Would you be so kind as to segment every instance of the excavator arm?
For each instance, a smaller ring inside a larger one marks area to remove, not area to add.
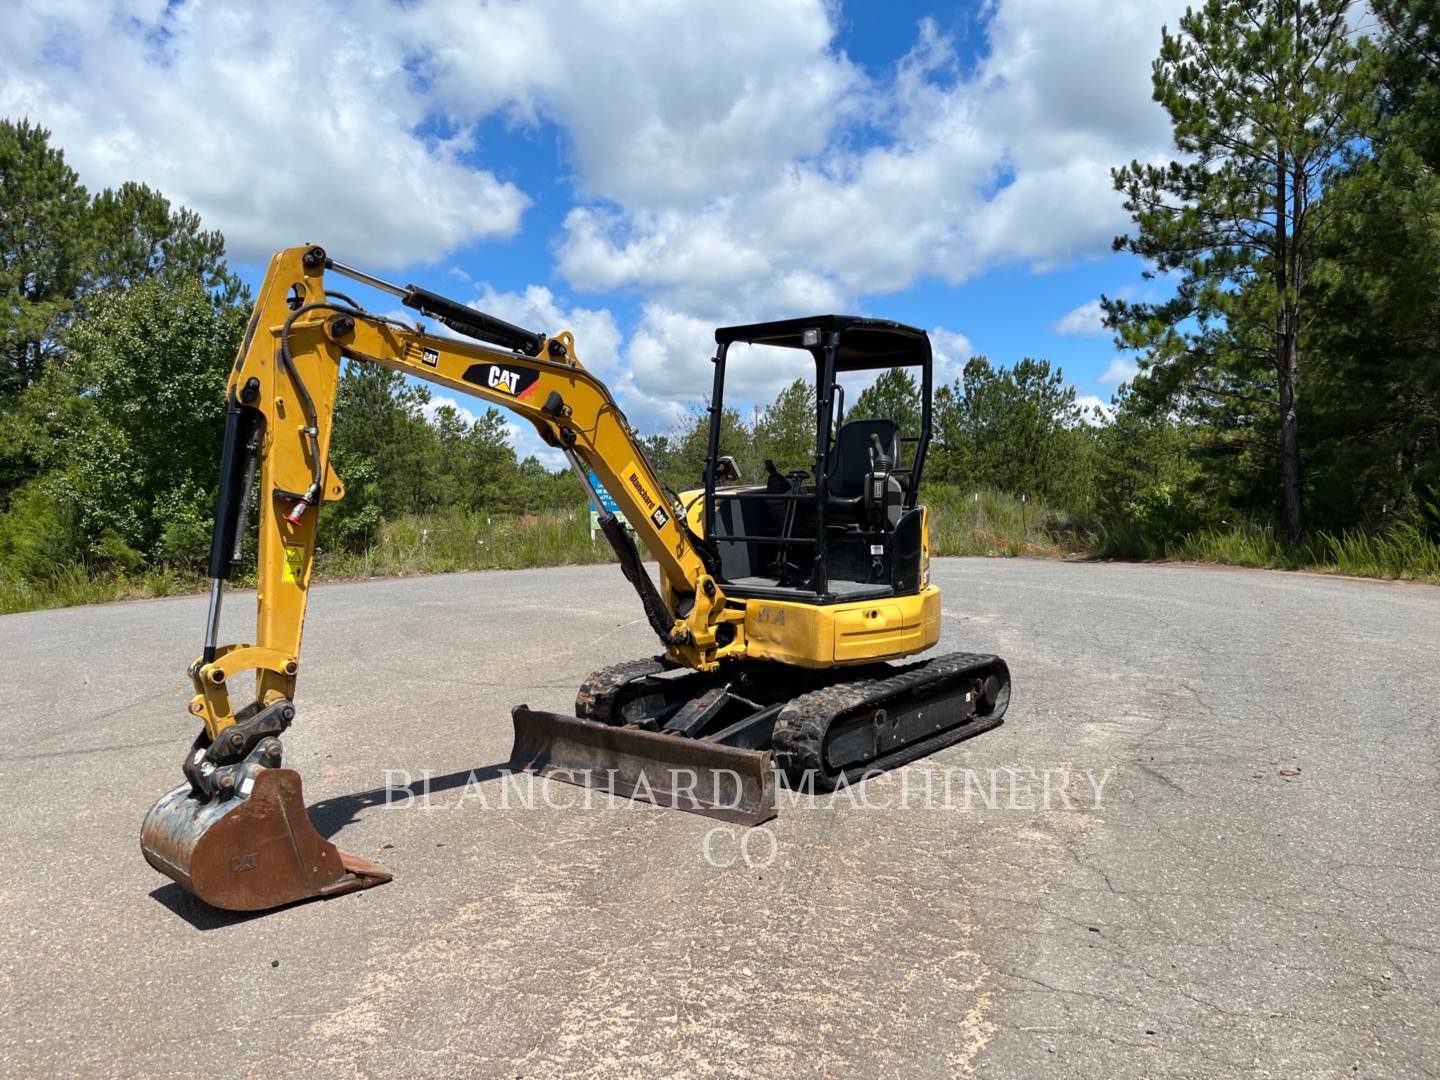
[[[652,469],[623,414],[604,384],[582,366],[570,333],[534,334],[413,286],[403,289],[329,260],[319,247],[283,251],[273,258],[228,384],[229,405],[211,561],[212,599],[202,656],[191,669],[197,692],[192,708],[215,739],[234,721],[228,686],[248,668],[257,672],[256,700],[262,706],[293,695],[320,505],[344,498],[343,481],[330,464],[329,446],[341,361],[373,362],[514,411],[529,420],[547,443],[563,451],[590,496],[587,468],[601,480],[656,563],[684,617],[673,617],[642,567],[633,543],[622,525],[600,507],[601,527],[640,596],[648,620],[676,662],[701,670],[712,668],[735,635],[720,630],[730,618],[703,551]],[[258,623],[253,645],[217,645],[222,584],[243,554],[247,508],[258,485]],[[432,335],[395,318],[367,313],[342,293],[326,290],[326,270],[359,278],[459,331],[491,338],[491,345]]]
[[[294,697],[320,508],[344,497],[344,484],[328,457],[342,361],[372,362],[515,411],[532,423],[545,441],[563,452],[600,513],[600,523],[672,663],[705,672],[743,646],[743,609],[729,609],[711,571],[710,558],[648,462],[630,426],[603,382],[583,367],[570,333],[535,334],[415,286],[400,287],[329,259],[321,248],[309,245],[280,252],[271,261],[228,382],[228,407],[210,564],[211,592],[202,652],[188,670],[195,688],[189,711],[204,726],[182,765],[187,782],[155,805],[142,828],[142,849],[151,864],[217,906],[251,910],[389,880],[381,868],[339,851],[317,834],[305,815],[298,774],[281,768],[280,736],[294,718]],[[242,559],[251,502],[257,507],[257,624],[253,643],[218,643],[224,583]],[[359,280],[472,340],[433,335],[395,316],[371,313],[327,283],[327,273]],[[659,596],[625,527],[598,503],[586,470],[599,477],[658,566],[671,605]],[[234,692],[247,672],[254,672],[254,693]]]

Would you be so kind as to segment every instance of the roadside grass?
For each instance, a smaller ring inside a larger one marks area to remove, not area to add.
[[[588,513],[509,516],[474,514],[407,516],[384,524],[376,541],[361,553],[322,550],[317,554],[314,578],[320,581],[402,576],[475,570],[511,569],[610,562],[615,558],[603,538],[589,539]],[[0,614],[105,602],[205,592],[209,581],[201,574],[167,568],[130,574],[71,566],[44,580],[28,580],[0,572]],[[242,588],[255,586],[254,567],[235,575],[232,585]]]
[[[51,578],[36,582],[0,573],[0,614],[133,599],[154,598],[200,591],[206,587],[206,580],[194,574],[169,570],[158,570],[135,574],[90,571],[80,566],[70,566]]]
[[[1144,538],[1123,529],[1100,530],[1091,545],[1096,556],[1132,560],[1176,560],[1261,568],[1299,570],[1388,579],[1414,580],[1440,583],[1440,546],[1413,525],[1401,524],[1382,534],[1348,531],[1338,534],[1318,533],[1295,547],[1271,525],[1244,523],[1222,529],[1203,529],[1166,544],[1147,543]]]
[[[939,556],[960,555],[1018,557],[1058,557],[1087,551],[1086,535],[1079,521],[1067,512],[1051,507],[1041,500],[1031,500],[991,490],[967,492],[948,486],[923,487],[921,500],[928,508],[933,553]]]
[[[1320,572],[1440,583],[1440,546],[1414,526],[1399,526],[1382,535],[1357,532],[1316,535],[1295,549],[1272,527],[1248,522],[1222,529],[1204,529],[1167,543],[1156,543],[1134,529],[1095,527],[1059,508],[993,491],[965,492],[937,485],[921,492],[928,507],[933,551],[937,555],[1058,558],[1075,555],[1134,561],[1183,561]],[[408,516],[384,524],[377,539],[362,552],[320,551],[315,570],[315,580],[342,580],[479,570],[591,564],[615,561],[606,542],[589,538],[588,513],[578,511],[516,517],[476,513]],[[208,584],[200,574],[165,568],[130,574],[71,566],[44,580],[26,580],[0,571],[0,614],[104,602],[204,592]],[[237,587],[254,586],[253,570],[235,577]]]
[[[547,566],[590,564],[614,561],[613,553],[601,536],[591,541],[587,513],[577,511],[566,514],[491,516],[479,513],[409,516],[384,524],[378,540],[361,553],[321,552],[317,557],[316,573],[319,578],[359,578],[494,569],[518,569]]]

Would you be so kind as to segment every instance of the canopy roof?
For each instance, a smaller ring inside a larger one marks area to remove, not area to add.
[[[807,330],[819,330],[821,339],[831,331],[840,333],[836,362],[837,370],[844,371],[924,365],[928,367],[931,361],[931,347],[925,331],[895,321],[831,314],[720,328],[714,333],[718,344],[738,342],[802,349],[811,352],[818,362],[822,355],[821,345],[805,345],[802,334]]]

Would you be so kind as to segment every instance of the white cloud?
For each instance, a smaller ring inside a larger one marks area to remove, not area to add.
[[[1124,382],[1131,382],[1138,373],[1138,367],[1134,362],[1120,356],[1112,358],[1105,372],[1099,376],[1097,381],[1103,385],[1114,386]]]
[[[824,151],[836,127],[857,110],[863,76],[849,60],[832,49],[832,12],[824,0],[732,0],[688,3],[537,0],[523,4],[478,4],[461,0],[429,0],[402,27],[423,51],[436,98],[455,116],[468,120],[500,110],[518,123],[552,120],[567,133],[582,189],[630,208],[679,204],[750,186],[792,161]]]
[[[662,305],[649,305],[625,352],[626,368],[617,390],[631,419],[646,433],[668,431],[687,418],[695,405],[703,405],[712,390],[715,327],[737,319],[721,317],[702,318]],[[799,350],[733,345],[727,356],[725,398],[727,405],[744,410],[757,403],[762,408],[772,402],[783,388],[798,378],[814,381],[814,365],[808,353]],[[934,359],[934,384],[937,388],[958,378],[975,351],[967,336],[939,325],[929,331]],[[875,371],[849,374],[842,380],[850,403],[875,380]],[[788,311],[825,310],[793,306]]]
[[[817,153],[796,152],[778,167],[718,178],[704,199],[626,201],[624,195],[611,197],[618,205],[583,205],[571,211],[559,255],[560,270],[578,287],[603,290],[629,285],[690,310],[742,295],[769,296],[782,276],[803,273],[841,298],[899,290],[928,275],[954,284],[999,264],[1019,262],[1043,269],[1104,252],[1126,220],[1110,182],[1109,168],[1132,157],[1157,158],[1170,142],[1164,114],[1150,99],[1149,69],[1164,18],[1180,9],[1170,0],[1123,6],[1087,0],[1059,5],[1027,0],[998,0],[984,25],[989,50],[971,70],[963,70],[951,44],[930,22],[922,23],[916,46],[886,83],[847,87],[835,99],[849,109],[860,92],[881,136],[856,146],[844,131]]]
[[[1082,422],[1089,424],[1108,422],[1114,416],[1114,410],[1112,405],[1095,395],[1077,395],[1075,402],[1082,411]]]
[[[1118,6],[1098,0],[993,0],[978,16],[986,47],[977,63],[962,63],[948,38],[924,20],[912,50],[885,79],[870,79],[835,44],[839,8],[826,0],[607,3],[575,0],[314,3],[300,19],[280,0],[235,5],[120,2],[98,17],[90,3],[30,1],[9,12],[0,52],[0,112],[31,115],[51,127],[88,184],[148,181],[225,231],[234,255],[253,260],[282,245],[314,239],[353,259],[383,267],[433,261],[474,241],[514,236],[529,199],[517,184],[477,162],[476,123],[496,118],[519,127],[557,126],[580,202],[567,215],[557,254],[560,272],[582,289],[639,288],[655,301],[693,313],[738,305],[805,310],[906,287],[924,275],[956,283],[997,264],[1019,262],[1042,268],[1099,253],[1124,221],[1107,173],[1110,165],[1169,146],[1165,116],[1150,99],[1149,70],[1162,20],[1178,10],[1179,0],[1148,0]]]
[[[663,430],[709,391],[715,325],[830,311],[887,312],[877,297],[930,277],[955,284],[1003,263],[1045,268],[1104,253],[1125,219],[1107,173],[1115,163],[1169,151],[1169,128],[1148,84],[1161,24],[1182,9],[1182,0],[987,0],[976,19],[980,58],[966,61],[929,20],[895,70],[868,77],[835,43],[842,10],[833,0],[633,0],[529,0],[519,3],[472,0],[317,0],[303,9],[272,0],[236,5],[120,0],[103,8],[73,0],[11,0],[0,42],[0,115],[28,115],[51,128],[88,185],[143,179],[225,232],[233,255],[248,261],[307,239],[327,244],[337,257],[378,268],[438,261],[474,242],[515,237],[539,180],[487,160],[480,122],[559,134],[561,176],[576,192],[553,243],[558,275],[580,290],[636,290],[646,301],[628,342],[605,305],[578,306],[537,284],[513,293],[472,284],[477,306],[534,329],[574,329],[581,359],[609,380],[642,431]],[[764,402],[809,365],[803,356],[736,354],[727,397]],[[963,335],[936,326],[937,380],[953,378],[973,350]]]
[[[1052,330],[1058,334],[1070,336],[1098,336],[1106,333],[1103,321],[1104,313],[1099,300],[1095,299],[1080,305],[1063,316],[1052,325]]]
[[[953,382],[961,377],[965,363],[975,355],[973,345],[965,335],[938,326],[929,331],[934,361],[933,383],[936,388]]]
[[[552,334],[567,330],[573,333],[575,340],[575,353],[588,370],[607,378],[619,365],[621,333],[609,309],[590,309],[578,306],[567,309],[560,304],[549,288],[532,284],[522,292],[499,292],[486,284],[481,295],[469,305],[526,329]]]
[[[518,187],[464,161],[471,144],[464,134],[448,140],[418,134],[431,109],[406,65],[414,59],[389,25],[400,11],[374,0],[340,8],[316,3],[303,12],[280,0],[256,0],[246,5],[34,3],[8,4],[0,44],[0,116],[27,116],[49,128],[86,185],[97,187],[138,179],[200,213],[206,225],[223,229],[233,257],[258,262],[278,248],[312,241],[326,244],[339,257],[384,268],[430,261],[476,240],[506,238],[516,233],[529,199]]]
[[[626,372],[617,389],[630,421],[646,433],[667,432],[686,420],[695,406],[703,406],[710,396],[714,378],[715,327],[741,321],[724,315],[698,316],[656,303],[645,307],[641,320],[626,349]],[[798,377],[813,376],[814,366],[809,354],[796,350],[735,345],[728,351],[726,368],[725,401],[730,406],[743,409],[753,402],[767,405],[784,385]]]

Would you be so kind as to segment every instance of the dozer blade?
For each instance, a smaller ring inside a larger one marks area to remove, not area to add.
[[[532,710],[522,704],[511,711],[516,735],[509,767],[588,787],[746,825],[757,825],[777,815],[775,771],[772,752],[743,749],[713,742]]]
[[[225,799],[199,797],[188,784],[168,793],[149,811],[142,826],[141,849],[149,864],[213,907],[236,911],[259,911],[315,897],[333,896],[391,881],[391,875],[378,865],[341,851],[317,832],[306,812],[299,773],[285,768],[262,768],[255,772],[250,792]]]

